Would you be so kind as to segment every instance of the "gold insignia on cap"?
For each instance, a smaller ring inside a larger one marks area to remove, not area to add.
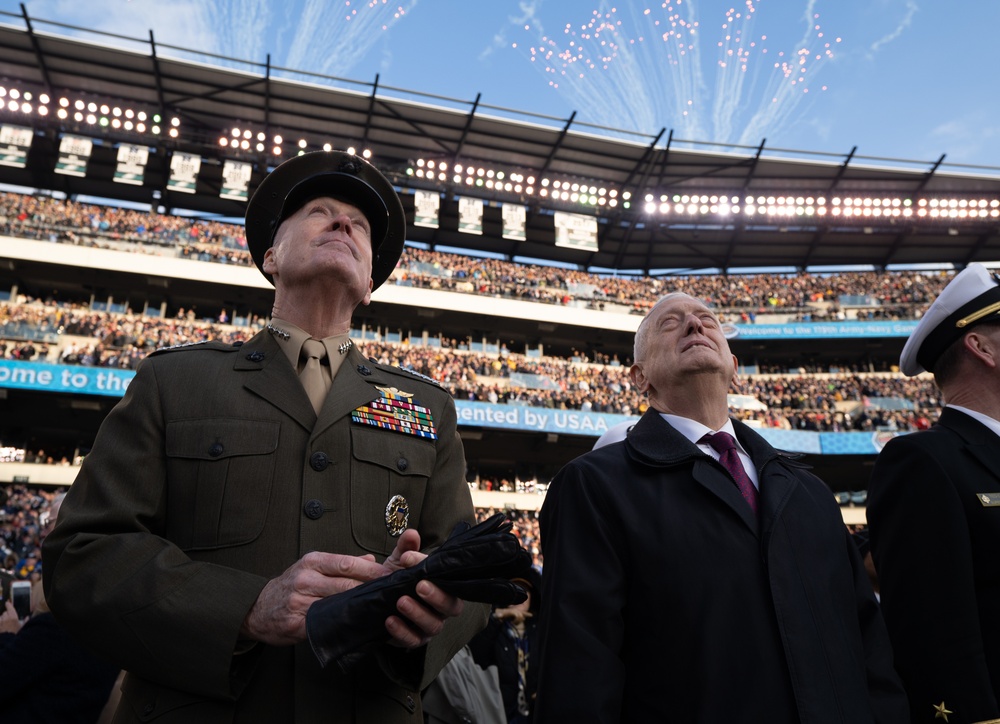
[[[996,507],[1000,506],[1000,493],[977,493],[977,496],[981,503],[985,507]]]
[[[946,722],[948,722],[948,715],[954,713],[945,707],[945,703],[943,701],[937,705],[932,705],[935,711],[934,718],[937,719],[942,719]]]
[[[969,324],[979,320],[1000,310],[1000,301],[984,308],[957,321],[955,326],[958,328],[963,328]]]
[[[404,497],[400,495],[395,495],[390,500],[386,507],[385,514],[385,521],[387,529],[390,535],[397,538],[408,527],[409,507],[408,503]]]

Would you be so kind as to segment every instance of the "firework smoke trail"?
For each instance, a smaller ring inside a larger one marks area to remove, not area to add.
[[[833,55],[833,46],[841,41],[839,37],[832,41],[826,39],[819,22],[819,15],[813,11],[817,0],[810,0],[807,4],[804,21],[806,26],[803,36],[791,54],[778,53],[779,59],[775,60],[762,96],[762,103],[750,118],[736,142],[740,144],[755,144],[768,135],[779,135],[792,121],[799,106],[806,100],[810,91],[810,81]],[[822,44],[818,51],[809,49],[817,42]],[[826,90],[824,85],[818,90]]]
[[[697,57],[699,50],[694,36],[698,25],[692,14],[685,18],[676,13],[664,21],[647,19],[650,11],[623,18],[616,9],[603,2],[592,14],[588,21],[580,26],[566,24],[560,40],[543,34],[538,43],[529,49],[530,59],[548,80],[550,86],[586,110],[590,119],[600,125],[619,128],[651,129],[671,124],[685,133],[698,134],[700,124],[697,115],[690,112],[690,105],[701,91],[704,83]],[[655,76],[659,67],[670,75],[670,82],[660,84],[650,83],[650,72]],[[669,45],[666,54],[652,39],[661,35]]]
[[[689,138],[700,138],[705,136],[706,130],[697,109],[699,102],[705,91],[705,80],[702,70],[699,36],[700,30],[696,7],[692,1],[677,0],[674,4],[663,2],[659,8],[666,12],[666,18],[660,19],[649,8],[642,14],[654,30],[648,46],[652,60],[643,67],[654,69],[666,62],[666,76],[651,88],[653,95],[670,94],[670,102],[658,120],[660,127],[669,125],[668,120],[676,117],[680,122],[672,125],[683,136]],[[658,46],[655,41],[658,36],[664,46]],[[657,81],[655,69],[650,76]]]
[[[238,4],[223,1],[208,3],[204,7],[206,27],[215,29],[217,46],[213,51],[225,56],[256,61],[262,60],[266,56],[265,37],[259,30],[270,25],[270,15],[269,2],[265,0],[245,0]]]
[[[720,50],[711,118],[715,138],[725,141],[734,138],[735,117],[744,103],[744,87],[749,77],[749,89],[752,94],[756,84],[756,74],[748,76],[747,70],[756,66],[751,54],[756,46],[756,41],[751,39],[753,24],[753,14],[757,11],[751,0],[746,0],[743,12],[733,8],[727,11],[722,27],[723,37],[718,43]]]
[[[290,50],[284,63],[286,67],[331,76],[344,76],[379,39],[382,32],[399,20],[416,5],[417,0],[407,0],[406,5],[386,0],[348,0],[338,3],[331,3],[327,0],[306,0],[300,17],[295,20],[296,33],[289,45]]]
[[[779,133],[791,120],[810,90],[809,83],[832,54],[832,42],[825,40],[814,9],[817,0],[807,0],[803,17],[807,29],[791,51],[774,51],[766,47],[767,35],[754,36],[756,6],[765,0],[746,0],[726,12],[719,39],[709,38],[699,22],[695,0],[673,0],[624,16],[604,2],[579,29],[568,23],[561,42],[544,35],[530,51],[530,60],[542,67],[551,87],[567,97],[593,121],[608,126],[650,133],[666,125],[687,140],[710,140],[720,143],[757,144],[763,136]],[[719,49],[710,90],[702,65],[701,42],[715,42]],[[819,51],[810,49],[819,42]]]

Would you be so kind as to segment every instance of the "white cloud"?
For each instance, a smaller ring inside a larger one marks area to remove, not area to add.
[[[984,114],[977,114],[973,116],[950,120],[941,124],[931,130],[927,135],[928,155],[946,154],[948,162],[975,164],[981,164],[986,151],[992,152],[1000,138],[1000,126],[991,124],[991,119]]]

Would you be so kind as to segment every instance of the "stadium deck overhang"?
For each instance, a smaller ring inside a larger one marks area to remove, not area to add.
[[[416,188],[441,193],[439,228],[409,227],[412,241],[571,264],[584,268],[662,273],[680,270],[868,265],[951,264],[1000,260],[1000,225],[997,218],[949,218],[932,221],[895,217],[842,219],[797,215],[755,218],[700,215],[695,218],[648,213],[641,199],[650,189],[660,196],[898,197],[913,200],[940,197],[1000,199],[1000,169],[947,164],[944,157],[926,163],[859,156],[854,148],[841,155],[789,151],[760,145],[756,148],[712,145],[678,140],[666,129],[650,135],[594,127],[571,118],[559,119],[486,105],[482,100],[460,101],[367,83],[312,75],[259,63],[206,56],[147,40],[95,35],[97,42],[65,37],[80,30],[30,17],[0,13],[0,82],[54,95],[66,94],[140,106],[182,119],[180,137],[150,137],[1,109],[0,122],[33,126],[35,136],[26,169],[0,166],[0,183],[116,198],[228,217],[241,217],[244,204],[219,197],[223,159],[232,158],[255,164],[250,191],[278,160],[271,153],[220,148],[219,139],[236,126],[292,139],[309,139],[310,149],[327,138],[338,148],[371,148],[374,161],[396,184],[412,222]],[[531,174],[599,185],[634,194],[632,206],[582,208],[576,204],[416,178],[407,172],[419,158],[455,165],[493,164]],[[598,218],[597,251],[555,246],[553,211],[584,213]],[[60,139],[67,132],[98,139],[84,179],[54,173]],[[113,183],[117,143],[147,143],[152,152],[142,187]],[[171,154],[177,150],[202,155],[202,169],[195,195],[166,190]],[[481,236],[458,231],[458,196],[476,196],[486,202]],[[501,234],[501,206],[504,202],[526,206],[526,241],[512,241]]]

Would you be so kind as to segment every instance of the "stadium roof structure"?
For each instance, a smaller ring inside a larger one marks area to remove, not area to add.
[[[95,33],[96,42],[65,36],[90,31],[27,17],[0,12],[0,86],[50,98],[52,111],[44,116],[1,97],[0,125],[31,126],[34,136],[24,169],[0,165],[0,183],[122,199],[226,217],[242,217],[245,203],[219,197],[226,159],[252,164],[251,193],[268,170],[290,153],[324,147],[371,149],[373,162],[393,180],[407,209],[410,241],[569,264],[588,269],[668,273],[673,270],[842,267],[852,265],[956,264],[1000,260],[1000,169],[934,162],[919,162],[860,156],[854,150],[838,155],[769,148],[764,140],[755,148],[678,140],[666,128],[652,135],[591,126],[572,117],[560,119],[488,105],[481,100],[461,101],[382,86],[304,72],[204,54],[145,40]],[[119,130],[93,121],[57,118],[56,98],[141,109],[163,116],[159,134]],[[89,137],[95,143],[83,178],[55,173],[61,141],[67,134]],[[150,149],[149,163],[139,187],[113,182],[119,144],[143,144]],[[178,152],[199,154],[202,165],[193,195],[167,189],[171,159]],[[417,191],[428,191],[441,200],[436,229],[414,224]],[[459,199],[478,199],[483,205],[482,234],[460,231]],[[523,241],[504,236],[503,207],[525,208]],[[581,215],[591,231],[555,233],[562,214]],[[168,118],[178,118],[177,137],[168,136]],[[220,144],[249,138],[248,149]],[[283,136],[281,156],[274,153],[274,136]]]

